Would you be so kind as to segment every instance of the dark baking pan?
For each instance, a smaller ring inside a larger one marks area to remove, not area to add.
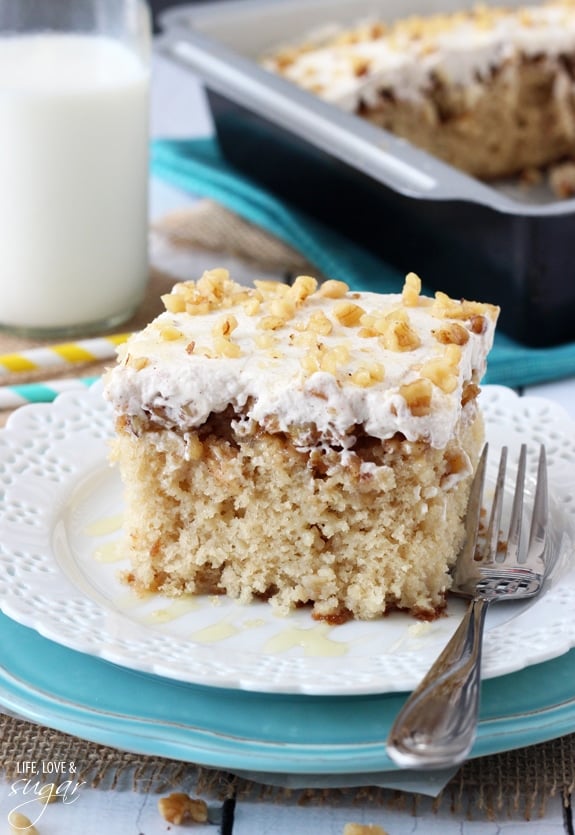
[[[233,0],[211,5],[185,6],[165,12],[160,21],[163,31],[158,48],[194,72],[204,82],[222,152],[233,165],[297,207],[334,228],[404,272],[417,271],[429,288],[502,305],[500,328],[528,346],[546,346],[575,339],[575,200],[558,200],[543,186],[526,188],[516,183],[487,184],[476,180],[390,134],[302,90],[262,68],[257,59],[275,43],[300,35],[324,22],[356,20],[374,9],[372,4],[354,0],[278,0]],[[384,6],[390,18],[414,12],[446,11],[458,4],[395,1]]]

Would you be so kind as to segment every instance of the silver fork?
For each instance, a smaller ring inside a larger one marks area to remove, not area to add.
[[[488,449],[485,445],[471,489],[466,519],[466,540],[456,563],[451,593],[472,599],[465,616],[450,641],[417,688],[408,699],[392,726],[387,742],[387,753],[400,767],[423,768],[440,768],[458,764],[468,756],[475,738],[479,711],[482,635],[488,606],[495,601],[516,600],[532,597],[540,591],[545,576],[548,517],[548,497],[545,448],[541,445],[528,545],[522,549],[522,538],[527,446],[522,445],[519,460],[506,548],[501,548],[500,531],[508,447],[502,448],[488,529],[482,547],[478,542]]]

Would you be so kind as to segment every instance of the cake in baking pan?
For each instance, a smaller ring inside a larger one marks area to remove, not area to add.
[[[472,10],[429,16],[413,16],[393,22],[371,19],[348,28],[328,26],[297,43],[277,49],[263,59],[264,66],[329,101],[359,115],[476,177],[491,179],[519,174],[560,162],[575,155],[575,3],[571,0],[557,0],[547,4],[510,9],[478,6]]]
[[[443,610],[450,571],[463,541],[463,521],[472,475],[485,438],[477,397],[494,333],[499,308],[437,293],[433,299],[422,295],[420,278],[410,273],[400,294],[353,293],[341,281],[329,280],[319,285],[311,276],[299,276],[291,286],[262,280],[249,287],[234,284],[225,270],[211,270],[196,281],[180,283],[163,299],[167,310],[119,349],[118,364],[108,372],[104,393],[114,407],[116,431],[113,450],[125,486],[126,526],[132,563],[129,579],[137,589],[179,594],[224,593],[243,602],[265,598],[281,613],[309,603],[314,617],[336,622],[349,618],[370,619],[397,608],[430,620]]]

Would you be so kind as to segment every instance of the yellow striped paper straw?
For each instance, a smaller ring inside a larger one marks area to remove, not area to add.
[[[130,333],[121,333],[31,349],[20,352],[0,355],[0,376],[17,373],[32,372],[44,369],[89,362],[101,361],[113,358],[116,352],[115,347],[129,339]]]

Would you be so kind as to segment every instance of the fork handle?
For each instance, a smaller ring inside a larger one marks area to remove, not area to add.
[[[489,600],[475,598],[470,604],[459,626],[443,651],[417,688],[408,699],[392,726],[387,743],[387,753],[399,766],[417,768],[437,768],[455,765],[463,761],[470,751],[475,738],[479,708],[482,637]]]

